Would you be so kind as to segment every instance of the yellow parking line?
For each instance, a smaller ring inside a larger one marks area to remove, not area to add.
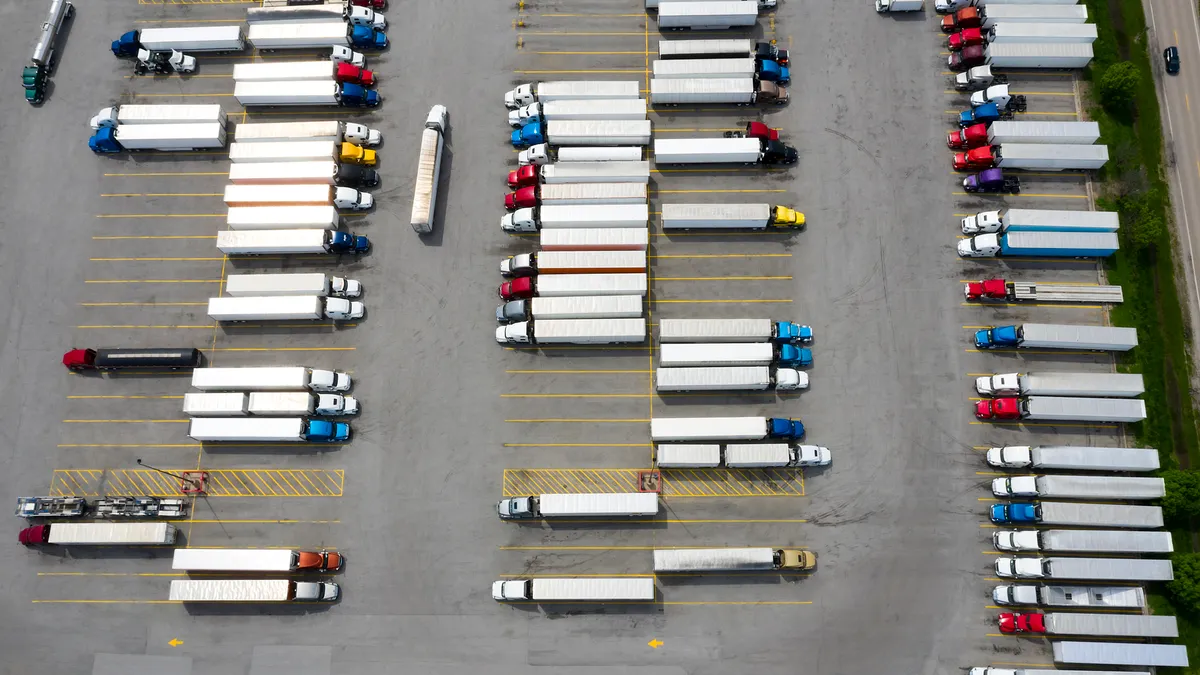
[[[570,370],[549,369],[545,370],[506,370],[505,372],[509,374],[647,374],[654,371],[648,370]]]
[[[228,214],[210,214],[195,213],[191,214],[97,214],[93,217],[105,219],[126,218],[225,218]]]
[[[125,197],[222,197],[224,193],[102,193],[98,196],[106,198]]]
[[[652,443],[504,443],[501,447],[586,447],[590,448],[605,447],[651,447]]]
[[[93,236],[92,240],[153,240],[192,239],[216,239],[216,235],[107,235],[105,236]]]
[[[1009,194],[1003,196],[1010,197],[1028,197],[1045,198],[1068,199],[1088,199],[1088,195],[1072,195],[1056,193],[1021,193],[1019,194]],[[951,194],[958,196],[971,196],[974,194],[963,191],[956,191]],[[977,194],[989,194],[987,193],[974,193]]]
[[[650,419],[611,419],[597,418],[593,419],[589,418],[546,418],[542,419],[509,419],[503,420],[507,423],[649,423]]]
[[[670,254],[650,255],[646,258],[653,259],[707,259],[730,258],[778,258],[793,257],[792,253],[760,253],[756,254]]]
[[[792,303],[793,299],[739,299],[735,300],[713,299],[697,299],[693,300],[677,299],[660,299],[656,298],[650,301],[657,304],[726,304],[730,303],[739,304],[749,304]]]
[[[772,280],[792,280],[793,276],[788,275],[784,276],[722,276],[700,277],[664,277],[654,276],[652,281],[749,281]]]
[[[207,306],[206,302],[95,302],[93,303],[77,303],[82,307],[171,307],[194,306]]]

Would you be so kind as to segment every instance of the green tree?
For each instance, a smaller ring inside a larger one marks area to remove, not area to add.
[[[1174,604],[1178,609],[1194,614],[1200,614],[1200,554],[1194,553],[1180,553],[1171,557],[1174,569],[1174,579],[1166,584],[1167,591],[1171,596]]]
[[[1200,517],[1200,471],[1172,469],[1161,474],[1164,479],[1167,493],[1161,502],[1165,519],[1175,522],[1182,522],[1188,519]]]
[[[1103,72],[1098,83],[1100,98],[1105,107],[1112,112],[1127,112],[1131,109],[1141,78],[1140,73],[1134,64],[1126,60],[1112,65]]]

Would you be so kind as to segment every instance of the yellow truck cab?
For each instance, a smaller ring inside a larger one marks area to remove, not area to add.
[[[344,141],[341,145],[339,158],[342,163],[347,163],[369,166],[373,166],[377,164],[376,151],[371,149],[367,149],[355,144]]]

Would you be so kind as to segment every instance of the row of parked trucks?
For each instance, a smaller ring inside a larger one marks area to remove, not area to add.
[[[560,186],[541,185],[519,189],[505,198],[506,207],[518,207],[500,218],[501,230],[513,233],[537,232],[548,229],[581,228],[647,228],[650,217],[649,207],[643,198],[638,201],[636,195],[645,194],[644,183],[574,183]],[[803,229],[807,223],[804,214],[790,207],[765,203],[740,204],[661,204],[660,223],[664,231],[709,230],[753,231]],[[517,205],[532,202],[540,205],[521,207]],[[541,195],[546,194],[558,199],[545,200]],[[575,203],[588,201],[601,203]]]
[[[350,389],[352,382],[348,373],[287,366],[281,367],[199,368],[193,369],[191,385],[202,394],[190,393],[185,395],[184,408],[190,415],[188,435],[196,441],[206,442],[297,443],[323,443],[348,441],[351,435],[350,423],[313,417],[309,415],[354,415],[359,409],[357,400],[342,394]]]

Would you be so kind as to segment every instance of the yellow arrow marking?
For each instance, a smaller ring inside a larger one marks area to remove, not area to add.
[[[167,643],[172,647],[177,647],[184,644],[184,641],[177,638],[174,638]]]
[[[663,642],[656,639],[653,639],[647,643],[652,649],[656,649],[664,644]]]

